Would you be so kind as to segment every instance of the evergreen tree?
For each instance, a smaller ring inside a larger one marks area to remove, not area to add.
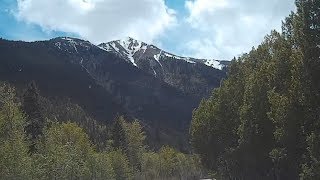
[[[28,146],[24,132],[25,123],[25,119],[22,112],[20,111],[19,106],[16,100],[15,94],[15,90],[11,87],[7,85],[1,85],[0,88],[0,146],[0,175],[1,179],[32,179],[31,159],[28,153]]]
[[[27,134],[30,138],[32,143],[30,149],[31,153],[35,151],[35,145],[36,141],[41,134],[42,136],[42,128],[43,130],[45,124],[45,120],[42,114],[42,108],[40,104],[39,93],[39,92],[34,81],[32,81],[28,86],[23,95],[23,111],[26,113],[27,117],[27,123],[26,130]]]
[[[140,171],[141,169],[142,154],[146,151],[146,146],[144,145],[145,137],[146,139],[145,133],[144,133],[140,124],[137,120],[136,120],[131,123],[124,123],[124,126],[127,144],[127,153],[126,153],[130,163],[134,168],[135,170]]]
[[[113,146],[115,149],[120,149],[124,152],[127,152],[127,143],[126,134],[124,126],[125,121],[123,117],[121,116],[115,120],[113,124],[112,130],[112,134]]]

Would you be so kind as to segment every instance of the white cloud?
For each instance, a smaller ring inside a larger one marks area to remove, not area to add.
[[[250,50],[252,46],[257,46],[272,29],[276,29],[280,30],[281,22],[294,8],[294,0],[185,0],[185,7],[188,13],[185,17],[177,16],[175,11],[167,7],[164,0],[17,0],[18,4],[18,8],[16,15],[19,19],[26,22],[40,25],[45,30],[50,32],[52,30],[74,33],[95,43],[104,42],[129,36],[151,43],[161,46],[176,53],[201,58],[230,59]],[[176,12],[178,13],[183,16],[184,12]]]
[[[164,0],[17,0],[18,4],[18,10],[17,15],[18,19],[26,22],[40,25],[44,29],[49,31],[53,30],[74,33],[84,38],[96,43],[100,42],[104,42],[129,36],[148,42],[154,41],[165,32],[165,30],[175,25],[176,21],[175,12],[167,7],[164,2]]]
[[[189,49],[190,55],[205,58],[230,59],[233,57],[249,51],[252,47],[257,45],[262,41],[264,36],[268,34],[273,29],[281,30],[281,21],[294,9],[294,0],[186,0],[185,6],[189,13],[189,14],[185,21],[195,30],[196,38],[189,40],[189,43],[186,43],[185,48]]]

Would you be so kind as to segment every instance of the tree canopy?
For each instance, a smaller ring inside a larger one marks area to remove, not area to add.
[[[199,153],[203,163],[216,174],[219,179],[319,179],[319,141],[320,129],[319,125],[320,119],[320,88],[319,84],[320,62],[320,1],[308,0],[296,0],[297,12],[289,15],[283,23],[282,32],[272,31],[258,47],[234,60],[229,68],[228,77],[219,88],[215,90],[210,98],[202,101],[199,107],[194,111],[192,123],[190,130],[191,142],[195,152]]]

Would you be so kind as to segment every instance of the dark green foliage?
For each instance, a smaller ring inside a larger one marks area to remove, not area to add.
[[[42,128],[43,130],[45,124],[45,120],[42,114],[42,108],[40,104],[40,97],[39,92],[34,81],[30,83],[29,84],[23,95],[23,110],[24,112],[27,116],[27,125],[25,129],[27,134],[30,138],[32,142],[32,144],[30,148],[31,152],[33,152],[35,147],[34,146],[35,142],[40,135],[42,135]]]
[[[190,129],[191,142],[195,151],[199,153],[203,163],[212,171],[217,172],[216,177],[223,179],[319,179],[319,148],[320,102],[319,95],[320,50],[319,31],[320,25],[319,18],[320,10],[319,1],[309,0],[296,1],[298,9],[297,13],[292,13],[283,23],[283,30],[281,34],[273,30],[258,47],[233,62],[229,67],[228,78],[222,83],[221,87],[215,90],[211,98],[203,101],[193,115],[192,125]]]
[[[125,152],[127,152],[127,139],[124,125],[125,121],[123,117],[121,116],[122,117],[117,118],[114,122],[112,130],[112,134],[113,146],[115,149],[120,149],[124,151]]]
[[[49,99],[42,97],[40,99],[41,105],[43,108],[43,113],[46,118],[52,120],[57,120],[61,122],[68,122],[70,121],[78,124],[82,128],[83,128],[88,135],[90,139],[96,146],[97,150],[104,150],[107,145],[106,139],[109,139],[110,133],[111,128],[102,123],[97,121],[91,116],[86,113],[79,105],[72,103],[70,99],[66,98],[53,98]]]

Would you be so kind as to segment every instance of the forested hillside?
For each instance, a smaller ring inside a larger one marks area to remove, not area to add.
[[[211,170],[217,179],[269,179],[286,179],[290,180],[299,179],[320,179],[320,70],[320,1],[314,0],[296,0],[297,12],[289,15],[283,23],[282,32],[272,31],[259,46],[248,53],[233,61],[229,68],[228,79],[223,82],[222,86],[214,91],[211,98],[202,101],[198,109],[194,111],[192,123],[190,130],[191,136],[191,142],[195,152],[200,154],[201,159],[205,166]]]
[[[0,179],[21,179],[25,180],[44,179],[99,179],[103,180],[108,179],[181,179],[199,179],[202,175],[199,158],[195,155],[183,154],[167,146],[162,147],[159,151],[155,152],[145,144],[146,137],[142,127],[138,121],[128,122],[122,117],[118,117],[115,121],[112,126],[108,127],[99,124],[93,119],[86,115],[82,109],[77,105],[73,104],[67,100],[59,102],[61,107],[57,106],[53,101],[46,100],[39,96],[39,92],[33,82],[25,91],[20,99],[17,97],[15,89],[11,86],[7,84],[1,83],[0,90]],[[49,103],[44,108],[43,102]]]

